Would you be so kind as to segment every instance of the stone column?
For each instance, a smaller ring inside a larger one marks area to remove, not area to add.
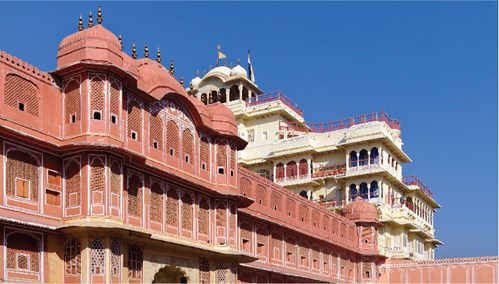
[[[360,168],[360,161],[359,160],[360,156],[360,152],[358,152],[356,153],[357,157],[357,170],[361,169]]]
[[[345,204],[348,204],[349,203],[350,195],[349,188],[346,184],[345,187]]]
[[[371,152],[369,149],[368,154],[368,168],[370,168],[371,163],[370,162],[371,156]]]
[[[350,154],[348,153],[346,153],[346,172],[350,171],[349,170],[350,164]]]
[[[371,185],[370,183],[367,183],[368,195],[368,201],[370,201],[371,195],[370,191]]]
[[[242,85],[240,85],[238,86],[239,92],[239,100],[242,100],[242,93],[243,89]]]

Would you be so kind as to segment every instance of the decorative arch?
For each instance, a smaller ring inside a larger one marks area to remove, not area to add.
[[[127,125],[127,136],[131,139],[136,141],[141,142],[142,138],[142,106],[139,102],[134,99],[129,99],[128,105],[127,110],[128,108]]]
[[[351,200],[355,200],[356,196],[357,198],[358,193],[357,188],[355,184],[351,184],[349,188],[350,192],[350,198]]]
[[[6,182],[6,192],[7,196],[25,198],[34,201],[38,201],[40,189],[40,179],[41,173],[40,164],[40,159],[30,151],[19,148],[9,148],[6,153],[6,170],[5,174]]]
[[[64,246],[64,251],[65,273],[66,275],[75,276],[81,274],[81,247],[79,241],[75,238],[72,237],[67,240]]]
[[[105,255],[105,247],[103,242],[99,239],[95,239],[90,245],[90,273],[93,275],[104,275],[105,273],[106,262]]]
[[[142,200],[143,182],[141,178],[136,174],[132,173],[128,180],[128,214],[133,216],[140,217],[142,216]]]
[[[26,111],[27,113],[35,116],[39,116],[39,104],[38,87],[34,83],[19,76],[11,73],[6,75],[4,89],[5,96],[4,97],[4,103],[7,105],[22,111]]]
[[[297,169],[297,165],[295,161],[291,161],[287,163],[286,168],[286,176],[288,179],[292,179],[297,177],[298,174]]]
[[[372,181],[370,185],[370,190],[369,188],[371,198],[374,198],[379,197],[379,189],[378,182],[376,181]]]
[[[303,177],[308,175],[308,161],[305,159],[301,159],[299,163],[299,176]]]
[[[167,149],[168,153],[170,156],[178,158],[179,154],[179,134],[179,129],[176,123],[172,120],[169,120],[167,124]]]
[[[364,182],[360,184],[360,194],[363,199],[367,199],[368,197],[368,188],[367,183]]]
[[[158,181],[155,180],[150,183],[152,183],[151,187],[150,206],[150,220],[158,223],[162,223],[163,215],[163,184]]]
[[[349,157],[350,155],[350,167],[357,167],[358,165],[358,159],[356,151],[351,151]]]
[[[367,165],[368,163],[368,153],[366,149],[362,149],[359,154],[359,165],[362,166]]]
[[[379,162],[379,151],[377,147],[373,147],[370,152],[370,163],[373,164],[378,164]]]
[[[187,128],[183,131],[182,136],[182,144],[184,155],[184,162],[185,162],[189,164],[193,164],[194,162],[194,139],[190,129]]]
[[[105,162],[103,161],[103,157],[97,156],[90,160],[90,183],[91,199],[91,203],[95,205],[97,204],[101,205],[105,204]]]
[[[27,232],[16,231],[12,231],[7,233],[5,238],[6,242],[6,257],[5,261],[7,269],[21,270],[39,273],[41,268],[41,242],[40,238]]]
[[[278,163],[276,166],[276,179],[277,181],[283,179],[284,179],[284,165],[282,163]]]

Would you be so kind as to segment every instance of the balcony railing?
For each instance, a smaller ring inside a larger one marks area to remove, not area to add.
[[[350,171],[363,170],[378,168],[380,167],[380,162],[379,158],[364,158],[366,159],[362,159],[351,161],[349,163],[349,169]]]
[[[433,198],[433,194],[426,185],[421,182],[415,175],[410,175],[412,176],[403,177],[403,181],[405,185],[413,185],[417,186],[426,194],[430,197]]]
[[[302,117],[303,115],[303,111],[299,106],[278,90],[278,91],[273,92],[266,94],[259,95],[257,98],[252,97],[247,99],[246,103],[247,101],[248,106],[252,106],[270,102],[275,101],[280,101],[289,107]]]
[[[322,123],[302,123],[294,122],[280,123],[279,128],[281,130],[291,130],[301,132],[323,133],[348,128],[355,125],[366,123],[374,121],[383,121],[387,123],[390,128],[400,130],[400,124],[399,120],[390,118],[384,111],[379,112],[375,112],[370,114],[366,114],[349,118],[330,122]]]
[[[335,176],[340,175],[344,175],[346,171],[346,164],[341,164],[343,165],[338,165],[328,166],[324,167],[324,166],[314,168],[313,171],[312,177],[315,178],[322,177]]]

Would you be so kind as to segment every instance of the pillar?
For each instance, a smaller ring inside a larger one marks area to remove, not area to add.
[[[360,167],[360,160],[359,162],[360,156],[360,152],[358,152],[356,153],[357,157],[357,167],[356,165],[357,169],[358,171]]]
[[[242,100],[242,93],[243,89],[242,85],[240,85],[238,86],[239,92],[239,100]]]
[[[371,156],[371,152],[369,149],[368,154],[368,168],[370,168],[371,163],[370,162]]]
[[[350,162],[350,154],[348,153],[346,153],[346,172],[350,171],[349,170],[350,164],[349,166]]]
[[[349,188],[346,184],[345,187],[345,204],[348,204],[350,199],[350,195]]]
[[[370,192],[371,184],[369,183],[367,183],[368,195],[368,201],[370,201],[371,193]]]

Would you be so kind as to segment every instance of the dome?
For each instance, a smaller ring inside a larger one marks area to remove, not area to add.
[[[354,201],[347,204],[343,209],[343,215],[347,218],[353,221],[358,222],[378,222],[378,213],[376,207],[372,204],[358,196]]]
[[[247,71],[242,67],[238,64],[238,65],[234,67],[231,71],[230,75],[233,76],[242,76],[247,77]]]
[[[201,83],[201,78],[198,76],[197,76],[191,80],[190,85],[193,88],[191,89],[196,89],[199,85],[200,81]]]
[[[237,125],[234,113],[227,107],[221,103],[217,102],[209,105],[207,105],[208,111],[211,117],[213,124],[214,129],[222,133],[237,136]]]
[[[231,73],[231,69],[225,66],[218,66],[220,67],[216,67],[209,71],[206,75],[207,76],[218,74],[222,74],[227,77],[229,77]]]
[[[169,93],[174,92],[179,94],[186,95],[185,91],[181,85],[169,72],[164,66],[159,63],[148,58],[142,58],[137,60],[139,79],[137,84],[138,88],[142,90],[155,98],[159,100],[165,95]]]
[[[119,39],[111,32],[99,24],[75,33],[64,38],[59,45],[58,52],[58,68],[81,61],[88,61],[109,63],[121,66],[122,64],[122,58],[121,45]]]

